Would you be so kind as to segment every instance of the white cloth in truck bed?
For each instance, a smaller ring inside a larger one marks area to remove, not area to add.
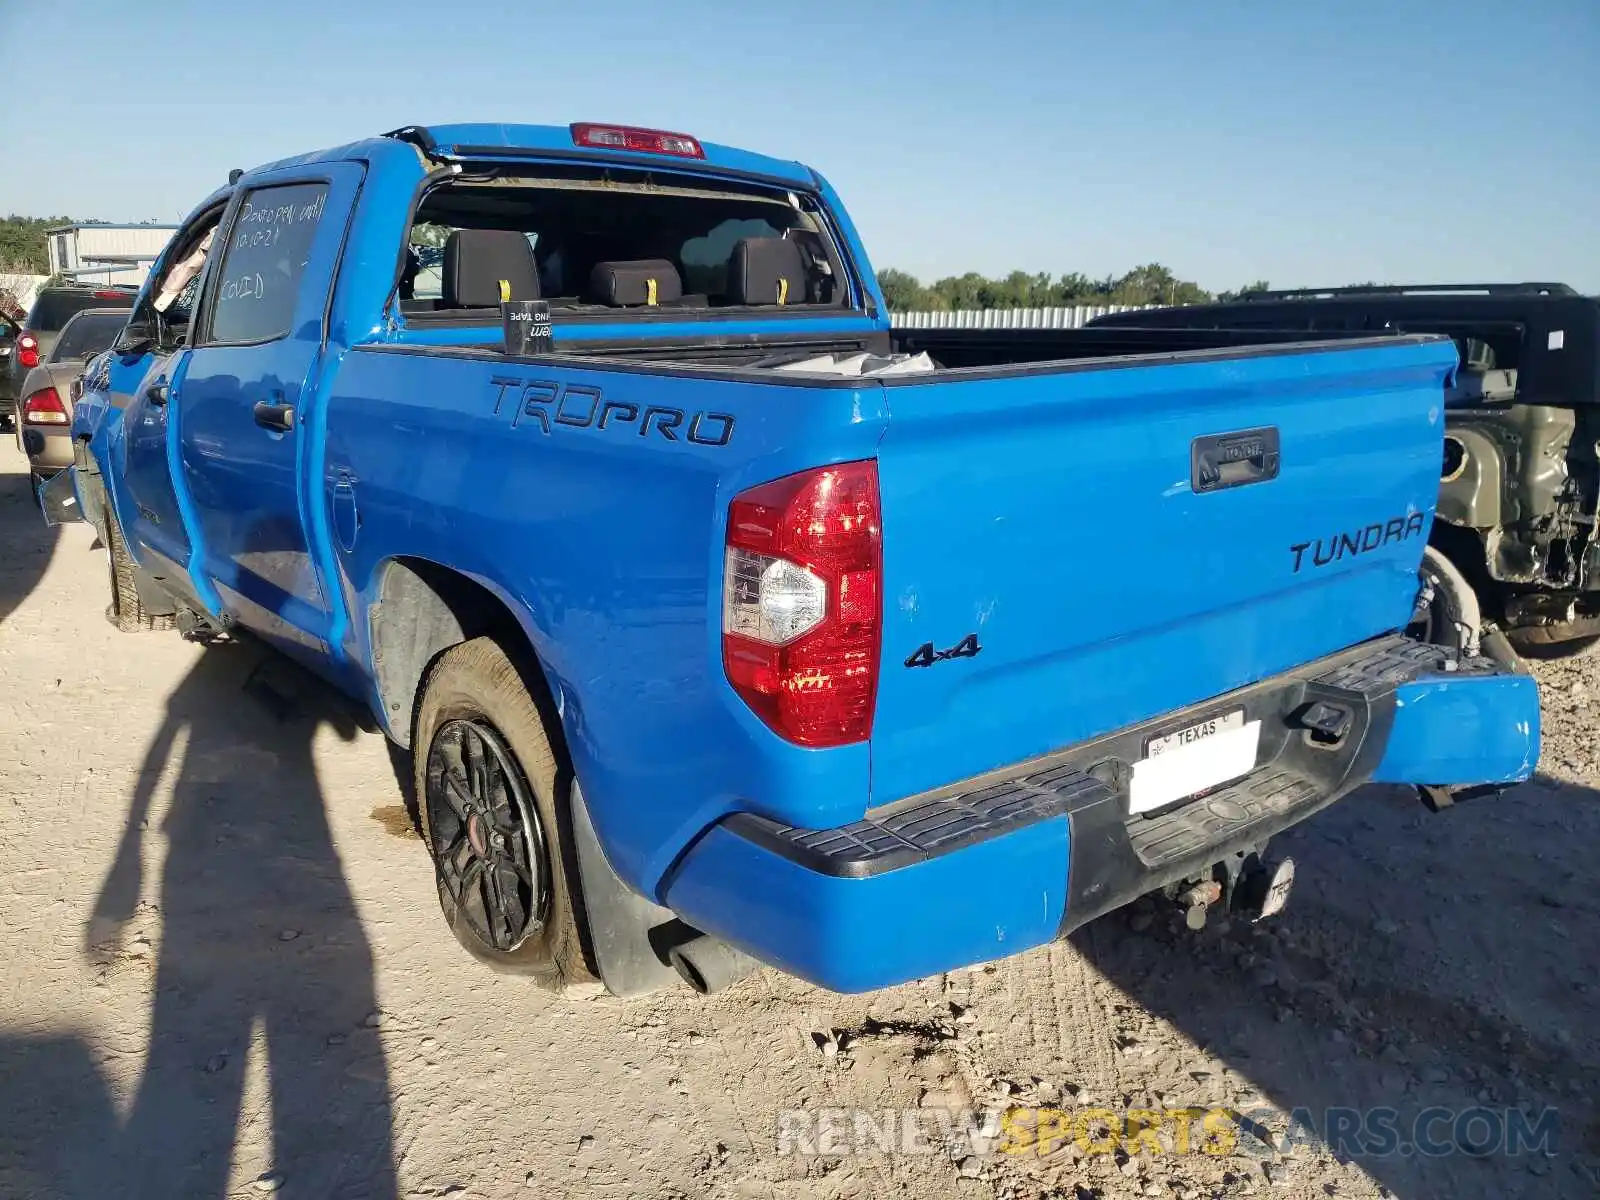
[[[896,375],[936,371],[937,366],[926,352],[913,355],[900,354],[884,355],[865,353],[824,355],[777,366],[774,370],[847,376]]]

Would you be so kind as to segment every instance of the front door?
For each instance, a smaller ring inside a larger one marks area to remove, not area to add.
[[[190,550],[173,485],[168,448],[168,402],[174,379],[185,363],[183,349],[169,349],[139,356],[138,360],[129,362],[125,386],[129,387],[125,412],[126,467],[123,473],[127,495],[123,514],[128,538],[141,549],[159,555],[166,563],[151,568],[185,572]]]
[[[127,538],[137,559],[157,577],[182,580],[188,570],[191,550],[173,474],[172,397],[179,391],[187,361],[186,343],[205,277],[205,265],[226,205],[220,202],[194,218],[177,235],[153,270],[151,284],[144,290],[130,318],[130,329],[136,326],[145,340],[127,353],[112,357],[104,384],[106,405],[124,411],[120,429],[123,470],[103,473],[109,487],[122,486],[114,499]]]
[[[201,334],[191,349],[175,402],[179,411],[178,450],[200,548],[198,568],[216,588],[225,614],[288,649],[324,650],[329,614],[326,584],[312,548],[302,497],[320,497],[309,425],[323,350],[324,320],[346,222],[362,176],[362,166],[350,162],[282,172],[255,181],[238,199],[225,226],[224,248],[201,313]]]

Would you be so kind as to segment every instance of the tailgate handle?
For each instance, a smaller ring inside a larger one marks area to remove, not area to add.
[[[1203,493],[1272,480],[1279,475],[1279,431],[1275,426],[1197,437],[1191,442],[1191,487],[1194,492]]]

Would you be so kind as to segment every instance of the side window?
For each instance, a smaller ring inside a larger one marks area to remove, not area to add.
[[[169,349],[187,343],[203,270],[224,210],[220,206],[203,215],[176,234],[173,246],[154,284],[132,316],[132,322],[144,328],[158,346]]]
[[[202,271],[214,239],[220,212],[209,219],[209,227],[179,254],[162,277],[153,297],[153,307],[162,314],[173,343],[186,340],[199,288]]]
[[[437,301],[442,295],[442,269],[444,248],[450,234],[455,231],[453,227],[433,222],[421,222],[413,225],[408,241],[408,256],[400,287],[400,299]]]
[[[299,290],[326,203],[328,184],[318,182],[260,188],[245,194],[232,228],[218,271],[208,340],[214,343],[248,343],[270,341],[290,333]]]

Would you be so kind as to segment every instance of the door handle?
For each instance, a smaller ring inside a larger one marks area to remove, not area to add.
[[[294,406],[287,404],[273,404],[263,401],[257,401],[253,407],[253,416],[257,425],[276,432],[290,432],[294,429],[295,411]]]
[[[152,406],[165,406],[169,398],[169,387],[163,380],[150,385],[146,390],[146,398]]]

